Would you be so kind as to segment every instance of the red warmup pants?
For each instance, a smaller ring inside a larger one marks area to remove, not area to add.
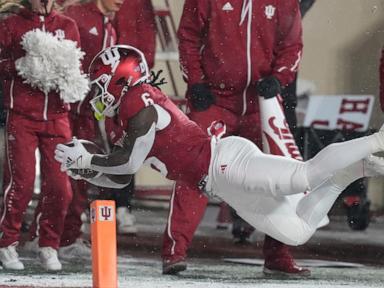
[[[82,224],[81,215],[88,206],[88,198],[87,191],[90,185],[85,181],[71,180],[73,194],[73,198],[69,205],[64,224],[64,229],[61,237],[60,246],[67,246],[72,244],[82,235],[81,228]],[[71,114],[71,124],[73,135],[79,139],[83,139],[93,141],[97,138],[97,129],[95,125],[97,125],[96,121],[92,118],[88,117],[83,117]],[[32,240],[40,235],[37,223],[37,219],[41,210],[41,200],[35,210],[35,218],[31,226],[29,240]]]
[[[73,192],[73,196],[68,208],[66,217],[65,217],[63,233],[62,233],[60,241],[60,247],[69,245],[74,243],[82,234],[81,229],[82,224],[81,215],[85,210],[88,206],[88,194],[87,196],[88,183],[84,181],[80,181],[70,180]],[[35,238],[40,236],[39,218],[41,214],[42,208],[42,201],[39,201],[37,206],[35,210],[35,216],[29,231],[29,241],[31,241]]]
[[[178,256],[184,257],[192,239],[196,229],[204,214],[208,200],[197,188],[196,186],[192,187],[185,183],[177,182],[170,202],[170,211],[166,228],[164,235],[162,257],[167,258]],[[233,135],[241,136],[250,140],[261,148],[261,130],[259,113],[255,113],[243,116],[239,116],[223,108],[213,105],[208,110],[201,112],[191,112],[189,115],[190,119],[194,121],[206,131],[206,130],[214,120],[222,120],[226,123],[227,129],[226,136]]]
[[[1,213],[0,226],[1,236],[0,247],[5,247],[19,240],[20,230],[24,214],[33,194],[35,175],[35,149],[39,149],[41,156],[41,163],[40,161],[42,183],[41,192],[41,212],[38,223],[40,232],[39,246],[44,247],[50,246],[55,249],[59,248],[60,238],[63,231],[65,217],[67,213],[67,209],[72,197],[71,185],[67,175],[60,171],[60,165],[54,158],[54,151],[57,144],[66,142],[71,139],[71,131],[67,114],[54,120],[44,121],[32,120],[11,111],[8,116],[6,127],[6,152],[4,164],[4,205]]]

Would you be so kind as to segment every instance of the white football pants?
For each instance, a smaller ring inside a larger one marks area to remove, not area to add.
[[[329,211],[340,193],[352,182],[364,176],[363,159],[373,153],[384,150],[383,137],[380,132],[373,135],[327,146],[312,159],[305,162],[279,156],[265,154],[261,152],[255,144],[241,137],[232,136],[219,140],[214,148],[210,168],[210,177],[212,194],[219,197],[232,206],[241,217],[257,229],[288,245],[300,245],[304,243],[310,238]],[[303,193],[308,190],[308,194],[295,205],[289,199],[289,194]]]

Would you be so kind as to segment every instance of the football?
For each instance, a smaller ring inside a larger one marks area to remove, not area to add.
[[[90,169],[70,169],[70,170],[73,174],[78,175],[85,179],[90,179],[98,177],[102,174],[101,172]],[[90,154],[104,154],[104,152],[98,145],[93,142],[87,140],[79,139],[78,140]],[[64,144],[70,147],[73,147],[74,145],[73,141]]]

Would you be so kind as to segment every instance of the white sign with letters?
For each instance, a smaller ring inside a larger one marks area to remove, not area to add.
[[[309,97],[308,106],[304,120],[303,127],[312,127],[317,129],[334,130],[350,130],[362,132],[367,130],[371,116],[374,102],[374,96],[370,95],[313,95]]]

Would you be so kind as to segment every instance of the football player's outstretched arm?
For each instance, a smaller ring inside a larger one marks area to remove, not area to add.
[[[157,114],[156,109],[152,106],[148,106],[142,110],[132,118],[130,120],[126,131],[126,134],[120,144],[121,145],[120,149],[116,149],[111,154],[105,155],[93,155],[91,162],[90,168],[108,175],[124,175],[136,173],[142,165],[151,149],[155,139],[155,128],[157,120]],[[112,176],[107,176],[111,179]]]

